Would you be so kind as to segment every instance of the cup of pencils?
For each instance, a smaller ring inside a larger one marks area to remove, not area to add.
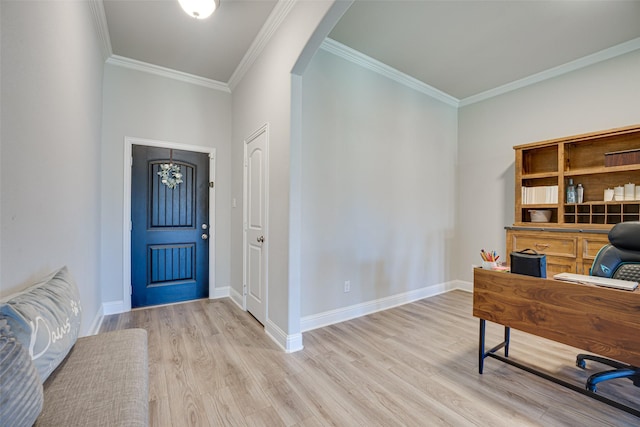
[[[491,270],[496,269],[499,256],[495,251],[485,251],[483,248],[480,253],[482,258],[482,268],[484,269]]]

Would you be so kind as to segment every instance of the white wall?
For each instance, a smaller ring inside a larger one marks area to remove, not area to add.
[[[455,223],[455,170],[457,150],[457,109],[322,50],[317,53],[303,77],[302,184],[302,258],[301,272],[302,316],[308,316],[347,306],[375,300],[445,282],[452,278],[450,265]],[[351,292],[344,293],[344,280],[350,280]]]
[[[230,185],[231,95],[225,92],[115,65],[106,64],[104,82],[104,110],[102,142],[102,207],[101,211],[102,227],[102,252],[101,263],[103,267],[101,276],[103,302],[116,303],[123,301],[123,194],[124,140],[125,136],[164,141],[175,143],[216,148],[216,189],[215,234],[216,238],[215,283],[217,288],[230,286]]]
[[[0,280],[0,295],[5,295],[25,287],[31,281],[39,278],[63,265],[67,265],[78,283],[83,311],[81,334],[87,334],[99,311],[101,302],[99,269],[100,249],[100,146],[103,64],[99,42],[94,29],[88,2],[2,1],[1,5],[2,58],[1,87],[2,154],[1,221],[2,236],[0,250],[2,273]]]
[[[482,247],[496,249],[503,257],[506,248],[504,227],[513,224],[515,195],[513,146],[536,141],[625,126],[640,123],[640,50],[484,101],[461,108],[459,114],[458,203],[456,277],[468,281],[472,279],[471,265],[480,263],[479,251]]]

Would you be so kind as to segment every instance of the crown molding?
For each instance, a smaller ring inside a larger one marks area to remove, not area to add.
[[[89,0],[89,7],[91,11],[96,32],[100,41],[100,42],[103,59],[105,61],[113,54],[110,38],[104,7],[103,0]]]
[[[479,102],[531,85],[592,65],[629,53],[636,50],[640,49],[640,38],[636,38],[573,61],[567,63],[532,75],[515,81],[460,100],[461,107]]]
[[[298,0],[279,0],[254,40],[227,83],[230,89],[234,89],[262,52],[269,41]]]
[[[321,46],[321,49],[347,60],[386,77],[410,88],[425,94],[454,107],[458,107],[460,103],[458,99],[439,90],[425,83],[395,69],[358,51],[327,37]]]
[[[136,60],[116,55],[112,55],[105,61],[109,64],[131,69],[152,74],[188,83],[193,84],[220,91],[230,93],[230,89],[227,84],[214,80],[175,70]]]
[[[354,63],[378,73],[398,82],[442,101],[454,107],[462,107],[486,100],[528,86],[592,65],[632,52],[640,48],[640,37],[570,62],[486,91],[460,100],[443,92],[380,62],[342,44],[334,40],[327,38],[321,48]]]

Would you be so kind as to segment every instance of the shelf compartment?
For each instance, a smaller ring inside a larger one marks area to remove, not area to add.
[[[626,203],[622,205],[623,215],[623,222],[628,221],[640,221],[640,202],[637,204],[626,204]]]
[[[640,221],[640,201],[631,201],[617,202],[591,202],[580,204],[565,204],[563,218],[565,224],[574,224],[578,225],[582,224],[611,225],[621,222],[632,221]]]
[[[523,177],[529,175],[535,175],[552,176],[548,174],[558,174],[558,146],[554,145],[549,146],[526,149],[522,151],[522,171]]]
[[[598,202],[603,203],[604,199],[604,190],[608,188],[612,189],[617,186],[622,186],[628,183],[634,183],[640,186],[640,169],[633,170],[613,172],[606,174],[591,174],[579,176],[573,176],[574,185],[582,184],[584,191],[584,202]]]
[[[564,167],[565,175],[574,170],[598,168],[605,168],[605,157],[607,153],[640,148],[640,138],[637,132],[633,132],[622,134],[613,134],[594,138],[590,140],[573,141],[564,143]],[[637,165],[628,165],[631,166],[639,166]]]
[[[576,206],[576,216],[578,224],[588,224],[592,223],[592,216],[591,205],[580,204]]]
[[[537,204],[535,205],[522,205],[522,214],[523,222],[542,225],[545,224],[558,224],[558,211],[557,204],[549,205],[543,205]],[[541,210],[543,209],[547,209],[551,210],[551,217],[549,222],[531,222],[531,216],[528,210]]]

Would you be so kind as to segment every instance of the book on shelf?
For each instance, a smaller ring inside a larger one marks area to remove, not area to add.
[[[556,185],[550,186],[522,187],[522,204],[554,204],[558,203],[558,186]]]

